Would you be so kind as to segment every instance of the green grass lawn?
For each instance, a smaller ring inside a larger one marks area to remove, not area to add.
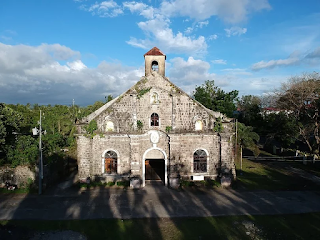
[[[236,162],[237,176],[237,180],[234,185],[234,188],[238,189],[247,190],[319,190],[319,186],[312,182],[308,180],[302,178],[290,172],[287,168],[288,166],[306,168],[302,163],[282,162],[256,162],[245,159],[243,159],[243,163],[242,172],[240,169],[240,162]]]
[[[124,240],[136,239],[235,239],[317,239],[320,234],[320,213],[311,213],[309,214],[289,215],[267,216],[238,216],[216,217],[201,218],[147,219],[119,220],[81,220],[59,221],[0,221],[0,233],[2,233],[2,239],[11,239],[12,236],[4,233],[8,231],[18,236],[16,239],[27,239],[33,235],[36,231],[44,232],[54,230],[71,230],[82,233],[89,239],[126,239]],[[17,235],[20,231],[20,236]]]

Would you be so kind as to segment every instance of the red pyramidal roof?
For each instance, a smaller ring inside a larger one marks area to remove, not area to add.
[[[164,56],[166,55],[162,53],[157,47],[154,47],[146,53],[145,52],[144,56],[149,55],[160,55]]]

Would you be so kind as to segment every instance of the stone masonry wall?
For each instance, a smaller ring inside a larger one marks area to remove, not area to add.
[[[195,134],[166,134],[160,132],[160,138],[155,147],[162,149],[166,153],[168,160],[168,168],[172,178],[178,175],[188,177],[195,175],[201,175],[214,178],[219,175],[220,165],[220,160],[223,169],[230,172],[234,166],[232,149],[233,150],[230,138],[225,135],[221,138],[221,152],[220,149],[220,137],[216,134],[205,134],[201,135]],[[98,176],[103,174],[104,154],[109,150],[117,152],[118,158],[118,175],[142,176],[143,156],[145,152],[154,146],[150,140],[150,135],[146,133],[135,135],[122,135],[124,134],[102,136],[96,135],[93,139],[82,137],[78,139],[78,146],[81,145],[81,151],[78,151],[79,177],[84,178],[91,176]],[[198,149],[204,149],[208,154],[207,169],[207,173],[193,173],[193,154]]]
[[[154,74],[147,77],[143,77],[138,83],[121,96],[109,107],[103,112],[95,118],[100,132],[106,132],[106,122],[111,120],[114,124],[114,132],[121,133],[131,132],[136,130],[136,121],[139,120],[143,123],[143,131],[154,129],[165,131],[167,127],[172,127],[175,131],[182,132],[186,132],[195,131],[195,122],[202,119],[203,125],[203,131],[209,131],[213,129],[216,118],[223,115],[207,109],[184,93],[165,78],[155,72]],[[150,117],[153,112],[159,114],[160,123],[158,127],[150,127]],[[158,96],[155,101],[154,96]]]

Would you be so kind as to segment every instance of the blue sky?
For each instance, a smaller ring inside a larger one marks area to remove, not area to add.
[[[320,71],[320,0],[172,0],[117,1],[73,0],[1,0],[0,5],[0,102],[12,103],[71,104],[73,98],[78,105],[91,104],[109,94],[116,96],[128,89],[144,75],[144,61],[143,54],[156,45],[167,55],[166,74],[172,82],[191,94],[196,85],[201,85],[206,80],[215,80],[216,85],[227,91],[238,89],[241,95],[262,95],[272,91],[293,76],[307,72]]]

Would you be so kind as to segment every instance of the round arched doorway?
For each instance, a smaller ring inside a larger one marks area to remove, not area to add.
[[[142,175],[143,186],[145,186],[146,180],[151,181],[162,181],[164,185],[168,186],[167,185],[167,156],[165,152],[161,149],[156,147],[154,147],[145,151],[142,161],[143,177]]]

